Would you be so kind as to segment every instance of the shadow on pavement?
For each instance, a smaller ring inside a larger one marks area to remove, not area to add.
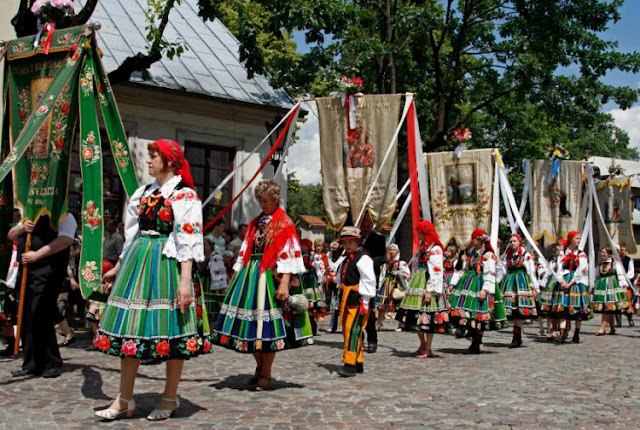
[[[437,351],[445,354],[462,355],[470,355],[472,354],[468,354],[468,348],[463,349],[445,348],[441,348]],[[495,352],[486,350],[481,348],[481,354],[479,355],[491,354],[495,354]]]
[[[217,389],[230,389],[242,391],[253,391],[253,386],[248,384],[248,380],[254,375],[246,374],[235,375],[229,376],[222,380],[208,386]],[[288,388],[304,388],[304,385],[289,382],[275,379],[272,379],[269,386],[269,391],[273,391]]]
[[[337,371],[341,369],[343,367],[342,365],[326,363],[316,363],[318,367],[324,368],[325,369],[331,374],[337,373]]]
[[[341,341],[334,341],[318,340],[314,337],[314,344],[320,346],[326,346],[331,348],[342,349],[345,342]]]
[[[162,396],[158,393],[145,393],[133,395],[136,404],[136,408],[132,418],[134,419],[146,417],[155,407],[158,402],[160,402]],[[176,412],[172,420],[183,418],[187,418],[201,411],[205,411],[208,409],[193,403],[184,397],[180,395],[180,407]],[[111,401],[102,406],[94,408],[94,411],[104,409],[110,407]],[[100,420],[96,417],[96,422],[103,422]]]

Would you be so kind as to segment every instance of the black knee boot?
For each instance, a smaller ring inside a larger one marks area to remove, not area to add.
[[[522,329],[518,326],[514,326],[513,331],[513,336],[511,344],[510,343],[509,348],[517,348],[521,346],[522,344],[522,339],[521,335]]]
[[[579,334],[580,330],[579,328],[575,328],[574,333],[572,340],[572,343],[579,343],[580,341]]]

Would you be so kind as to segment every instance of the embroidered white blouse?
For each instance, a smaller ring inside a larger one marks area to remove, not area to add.
[[[217,251],[213,251],[209,259],[208,264],[208,268],[210,273],[211,279],[210,290],[213,291],[220,290],[224,289],[228,287],[226,269],[224,263],[223,258]]]
[[[525,270],[529,278],[531,287],[537,292],[540,292],[538,276],[535,263],[530,253],[526,251],[521,247],[518,252],[523,251],[522,259]],[[508,271],[507,253],[505,252],[502,258],[502,263]]]
[[[434,244],[426,251],[430,254],[427,263],[427,269],[429,276],[427,281],[426,290],[428,292],[433,292],[441,295],[444,291],[443,285],[444,281],[444,269],[443,265],[444,261],[442,248],[438,245]],[[413,267],[419,267],[419,261],[418,261],[420,253],[418,253],[414,258]]]
[[[407,282],[411,275],[411,271],[408,265],[405,261],[401,260],[399,256],[395,259],[398,261],[398,269],[395,271],[391,271],[391,275],[395,276],[399,279],[402,286],[405,287],[407,286]],[[384,280],[387,275],[387,266],[386,262],[382,266],[379,279],[379,285],[383,285],[382,284]]]
[[[587,255],[583,252],[576,249],[572,251],[570,250],[566,250],[565,256],[571,253],[578,258],[578,265],[576,269],[572,280],[574,280],[575,284],[579,284],[588,285],[588,260]],[[564,268],[564,265],[562,264],[562,260],[560,260],[559,272],[558,274],[563,277],[565,274],[569,273],[569,270]]]
[[[488,251],[481,257],[481,261],[483,281],[483,285],[482,289],[487,291],[490,294],[495,294],[496,280],[496,264],[497,258],[493,252]],[[471,262],[469,256],[464,256],[464,265],[463,270],[455,272],[451,279],[451,285],[456,285],[465,271],[472,270],[476,270],[470,267]]]
[[[138,218],[141,197],[150,197],[157,189],[164,199],[170,199],[172,206],[174,219],[172,232],[168,237],[162,254],[169,258],[174,258],[181,262],[192,260],[199,262],[204,261],[204,252],[202,231],[202,204],[195,191],[188,188],[175,189],[182,179],[180,175],[176,175],[161,186],[156,181],[145,191],[146,186],[139,187],[131,197],[127,206],[124,222],[125,226],[125,240],[120,258],[124,255],[135,239],[142,233],[154,233],[152,232],[140,232]],[[185,232],[180,227],[187,223],[196,227],[192,233]]]

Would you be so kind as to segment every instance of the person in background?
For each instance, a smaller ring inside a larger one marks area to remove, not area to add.
[[[214,243],[216,251],[221,254],[226,250],[226,243],[223,234],[225,227],[225,221],[221,218],[213,225],[212,230],[206,237],[212,239]]]
[[[246,235],[247,229],[247,224],[240,224],[235,238],[229,242],[227,246],[227,250],[231,251],[235,256],[237,256]]]
[[[328,269],[328,258],[326,252],[324,252],[325,242],[322,238],[317,238],[314,242],[313,264],[319,287],[322,292],[323,302],[323,306],[322,311],[317,314],[317,321],[324,321],[324,317],[327,312],[328,304],[326,298],[326,276]]]
[[[50,218],[46,215],[40,216],[36,223],[28,219],[10,229],[8,235],[9,240],[18,240],[18,262],[28,265],[26,284],[22,332],[22,343],[24,350],[22,369],[12,373],[13,377],[38,376],[49,378],[57,377],[61,374],[62,362],[54,328],[58,295],[63,283],[69,259],[69,248],[73,242],[77,226],[74,216],[68,212],[58,226],[57,232],[52,229]],[[29,251],[25,251],[26,240],[29,233],[31,234],[31,247]],[[22,274],[20,270],[16,285],[20,285]]]
[[[327,306],[330,311],[330,320],[329,327],[326,331],[334,334],[337,331],[339,306],[339,295],[338,286],[336,283],[336,279],[338,268],[342,261],[343,257],[342,258],[343,251],[338,241],[332,241],[329,246],[329,252],[327,253],[328,267],[326,274],[326,279],[327,285],[326,289],[327,293],[326,298],[327,302]]]
[[[117,229],[118,233],[124,237],[125,235],[125,226],[123,222],[119,222],[117,226]]]
[[[225,267],[225,271],[227,278],[227,283],[228,285],[234,275],[233,267],[236,261],[236,256],[231,250],[227,250],[222,253],[223,262]]]
[[[605,334],[608,325],[610,329],[610,334],[615,334],[614,321],[614,316],[626,311],[629,306],[629,302],[627,294],[627,281],[624,268],[621,264],[613,260],[613,254],[611,248],[607,247],[603,247],[600,252],[600,263],[598,266],[598,276],[595,284],[591,302],[593,312],[602,314],[601,325],[597,335],[600,336]]]
[[[377,283],[380,275],[380,271],[385,259],[386,253],[386,243],[384,237],[380,234],[374,231],[374,224],[369,212],[365,212],[361,222],[360,227],[362,238],[362,245],[370,257],[373,261],[375,274],[376,292],[378,287]],[[374,354],[377,350],[377,344],[378,340],[376,328],[376,319],[375,312],[369,312],[368,315],[369,320],[366,326],[367,342],[368,342],[366,352]],[[375,297],[372,298],[371,308],[375,307]]]
[[[16,240],[12,241],[12,254],[7,273],[6,280],[0,281],[3,285],[0,286],[0,291],[2,291],[2,297],[0,297],[0,323],[2,335],[6,343],[6,348],[0,351],[0,357],[11,357],[13,353],[15,341],[13,326],[16,322],[16,306],[15,291],[16,281],[18,277],[19,263],[17,259],[18,245]],[[12,227],[18,224],[21,218],[21,213],[19,209],[14,208],[14,219],[10,226]]]
[[[379,332],[383,327],[384,320],[387,312],[394,312],[396,309],[396,304],[393,296],[393,292],[397,287],[402,291],[406,290],[408,280],[412,274],[407,263],[400,258],[400,251],[398,245],[392,244],[387,247],[387,259],[383,265],[378,282],[378,288],[376,301],[377,321],[377,326],[376,328]]]
[[[309,316],[314,336],[318,335],[316,319],[324,313],[325,306],[324,291],[324,286],[319,284],[316,272],[315,262],[314,256],[312,252],[313,244],[310,239],[302,239],[300,242],[302,257],[306,270],[306,272],[300,275],[300,281],[304,290],[304,293],[308,301],[309,311]],[[320,260],[319,264],[323,264]]]
[[[122,251],[124,243],[124,236],[118,232],[117,228],[118,224],[116,220],[111,219],[105,224],[106,231],[104,235],[103,246],[103,258],[109,260],[111,264],[115,265]]]
[[[628,249],[625,243],[621,242],[619,245],[619,254],[628,280],[633,280],[635,275],[634,261],[628,254]],[[629,327],[634,327],[633,317],[635,310],[634,303],[637,302],[638,298],[634,293],[632,289],[628,286],[627,289],[627,294],[629,299],[630,305],[623,313],[627,316]],[[616,327],[622,327],[622,317],[621,313],[615,313]]]

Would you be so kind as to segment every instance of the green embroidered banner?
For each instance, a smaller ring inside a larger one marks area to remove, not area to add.
[[[23,218],[35,221],[43,214],[48,214],[53,228],[66,216],[68,207],[68,185],[70,158],[73,142],[78,138],[83,190],[83,203],[79,223],[82,227],[83,243],[79,270],[81,290],[85,298],[105,299],[101,284],[101,271],[103,232],[103,184],[101,140],[96,105],[97,100],[102,111],[105,126],[116,165],[128,197],[137,189],[137,182],[123,125],[96,45],[95,34],[92,26],[84,26],[54,31],[50,53],[43,56],[44,42],[34,49],[32,36],[15,40],[7,45],[7,68],[5,89],[8,93],[5,116],[8,132],[4,136],[0,152],[3,161],[0,167],[0,205],[5,202],[12,213],[11,195],[4,190],[8,185],[8,176],[13,169],[13,188],[16,205],[23,208]],[[5,224],[3,212],[0,206],[0,223]],[[80,136],[75,132],[80,116]]]

